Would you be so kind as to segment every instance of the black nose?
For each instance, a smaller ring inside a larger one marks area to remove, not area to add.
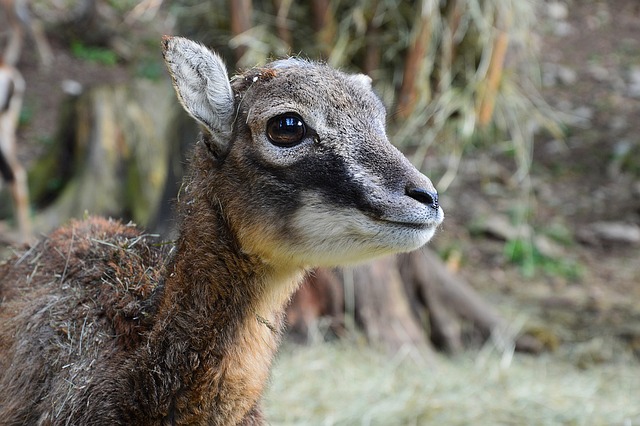
[[[420,188],[413,188],[407,187],[406,191],[406,195],[416,200],[421,203],[429,206],[433,209],[438,209],[439,206],[438,201],[438,196],[437,192],[433,192]]]

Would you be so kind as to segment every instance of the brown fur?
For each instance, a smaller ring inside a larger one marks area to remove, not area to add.
[[[200,171],[217,169],[202,142],[198,144],[194,158],[194,172],[181,196],[182,233],[173,250],[144,234],[132,226],[97,218],[75,221],[55,232],[33,248],[6,261],[0,268],[0,372],[0,419],[0,424],[137,424],[261,424],[262,418],[257,404],[266,381],[271,361],[279,342],[283,308],[300,277],[302,270],[269,266],[256,256],[244,255],[219,203],[209,198],[212,177]],[[219,188],[222,197],[232,195]],[[214,181],[224,182],[223,175]]]
[[[160,251],[150,246],[147,238],[133,227],[95,218],[84,222],[75,222],[55,232],[27,252],[9,259],[0,269],[0,352],[4,355],[0,360],[1,377],[0,421],[9,424],[34,424],[41,421],[45,424],[66,418],[65,411],[79,410],[80,389],[87,389],[91,381],[100,377],[88,375],[92,365],[101,363],[118,350],[128,351],[140,346],[142,333],[150,326],[146,301],[158,284],[162,261]]]
[[[411,195],[414,188],[436,195],[432,184],[389,144],[384,133],[384,110],[366,82],[323,66],[294,60],[251,71],[230,83],[220,59],[193,42],[178,38],[164,38],[164,54],[181,103],[204,126],[178,199],[179,239],[173,244],[164,245],[132,226],[99,218],[75,221],[0,265],[0,424],[83,425],[264,425],[259,402],[280,337],[284,307],[308,267],[365,259],[377,255],[414,249],[427,242],[444,216],[435,198]],[[280,147],[267,141],[267,121],[292,112],[316,126],[296,146]]]
[[[206,218],[215,212],[197,201],[189,205],[190,217],[200,218],[184,228],[175,253],[167,265],[163,263],[169,249],[131,226],[98,218],[76,221],[52,234],[34,248],[7,261],[0,269],[0,353],[7,354],[0,359],[0,370],[5,371],[0,380],[0,419],[12,419],[8,424],[232,424],[257,422],[261,417],[256,406],[268,375],[268,368],[279,340],[282,308],[297,282],[297,274],[274,270],[258,260],[228,250],[226,245],[238,247],[222,220]],[[279,288],[267,287],[280,275],[291,277]],[[219,230],[206,229],[211,223],[221,223]]]

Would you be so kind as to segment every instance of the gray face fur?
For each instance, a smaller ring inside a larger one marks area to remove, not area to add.
[[[373,92],[368,76],[344,74],[327,66],[296,59],[280,60],[236,77],[230,83],[224,65],[218,56],[198,44],[182,38],[165,39],[164,55],[179,98],[186,110],[204,126],[210,145],[210,151],[219,163],[222,185],[231,186],[215,195],[224,207],[244,249],[273,260],[305,265],[333,265],[349,263],[383,254],[414,250],[428,242],[443,219],[443,213],[437,202],[437,194],[430,180],[415,169],[401,153],[388,142],[385,130],[385,108]],[[303,136],[291,144],[274,143],[266,131],[275,116],[295,117],[295,122],[304,128]]]

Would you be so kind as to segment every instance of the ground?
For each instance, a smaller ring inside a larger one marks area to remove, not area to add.
[[[461,272],[471,283],[496,301],[495,305],[529,325],[523,325],[548,340],[548,347],[572,356],[578,364],[590,357],[596,362],[634,353],[637,361],[640,356],[640,270],[638,241],[626,243],[617,239],[589,238],[597,222],[618,223],[627,235],[633,235],[640,223],[639,183],[640,136],[640,5],[632,0],[586,1],[548,2],[541,43],[543,94],[547,102],[565,117],[567,133],[565,141],[539,134],[533,152],[532,179],[536,199],[532,206],[531,226],[540,235],[565,234],[564,245],[555,246],[550,256],[559,262],[541,262],[534,278],[524,278],[517,270],[504,264],[504,243],[484,238],[465,238],[468,221],[476,219],[464,213],[459,217],[454,209],[449,216],[453,229],[466,231],[455,234],[465,241],[462,250],[467,261]],[[454,188],[465,201],[497,209],[497,213],[506,215],[513,206],[505,202],[516,197],[518,189],[505,185],[500,192],[474,191],[476,175],[463,173]]]
[[[640,354],[640,242],[600,236],[594,230],[598,222],[621,223],[623,235],[633,236],[640,222],[640,6],[637,0],[570,0],[546,2],[540,40],[542,95],[566,122],[566,138],[561,140],[544,133],[537,136],[531,178],[536,200],[528,205],[530,226],[553,243],[545,258],[536,262],[533,275],[523,274],[523,263],[506,260],[504,240],[477,231],[473,224],[491,214],[508,218],[519,190],[510,175],[510,168],[499,155],[466,158],[454,183],[441,198],[448,217],[442,230],[436,237],[434,247],[443,252],[457,251],[461,260],[458,272],[513,324],[513,332],[530,331],[545,342],[547,352],[537,361],[520,359],[516,362],[537,369],[549,364],[548,375],[569,371],[567,380],[575,378],[574,386],[590,386],[580,375],[581,368],[601,372],[598,383],[621,379],[624,370],[609,373],[602,369],[621,367],[637,373]],[[125,81],[136,73],[123,65],[108,66],[74,56],[64,45],[52,38],[56,59],[53,67],[47,71],[40,69],[36,53],[27,49],[20,65],[28,84],[25,119],[20,132],[20,155],[28,164],[44,151],[55,130],[58,106],[65,95],[62,82],[72,80],[84,85]],[[499,378],[473,389],[466,399],[486,394],[494,383],[521,392],[514,387]],[[640,412],[614,419],[610,423],[640,424]],[[607,424],[607,420],[590,421],[584,413],[569,418],[575,424]],[[453,388],[437,388],[444,380],[430,390],[446,397]],[[552,417],[543,424],[564,424],[561,416]],[[630,393],[640,391],[631,384],[621,381]],[[280,394],[282,382],[276,380],[274,393]],[[295,355],[285,355],[284,361],[296,361]],[[449,407],[450,401],[440,400],[440,407]],[[575,398],[574,405],[580,406],[586,400]],[[467,357],[460,365],[474,364]],[[513,398],[508,401],[516,405],[523,401]],[[344,417],[338,423],[350,424]]]

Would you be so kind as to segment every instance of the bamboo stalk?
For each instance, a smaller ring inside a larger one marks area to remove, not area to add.
[[[337,25],[331,8],[331,4],[330,0],[311,0],[312,16],[313,17],[312,24],[316,33],[316,37],[320,50],[327,59],[330,55],[336,34]]]
[[[375,19],[378,5],[378,1],[373,1],[370,10],[371,14],[367,20],[367,26],[365,36],[365,48],[364,57],[362,65],[362,69],[365,74],[370,75],[379,68],[381,57],[380,28]]]
[[[455,41],[455,37],[460,25],[463,14],[463,4],[455,0],[450,0],[447,4],[448,10],[446,16],[446,21],[449,29],[450,39],[441,41],[443,44],[442,49],[447,51],[443,51],[442,58],[443,62],[442,67],[445,67],[450,70],[452,68],[455,57],[456,59],[458,45]]]
[[[230,14],[230,18],[231,32],[234,37],[247,31],[252,27],[253,7],[252,0],[229,0]],[[238,63],[249,47],[243,45],[239,45],[233,49],[237,61]]]
[[[414,109],[417,99],[416,86],[416,82],[419,77],[430,45],[432,34],[431,20],[430,16],[424,12],[417,17],[417,27],[416,35],[408,49],[406,55],[404,72],[396,109],[396,115],[401,119],[405,119],[410,116]]]
[[[286,44],[288,50],[290,50],[293,45],[293,40],[291,32],[287,22],[292,0],[273,0],[274,5],[276,12],[276,31],[278,36],[282,42]]]
[[[480,101],[477,105],[477,109],[478,125],[485,126],[491,121],[495,107],[495,103],[499,87],[504,71],[504,63],[509,42],[509,36],[506,30],[497,30],[499,31],[494,42],[490,61],[486,79],[483,85],[479,91],[479,97]]]

